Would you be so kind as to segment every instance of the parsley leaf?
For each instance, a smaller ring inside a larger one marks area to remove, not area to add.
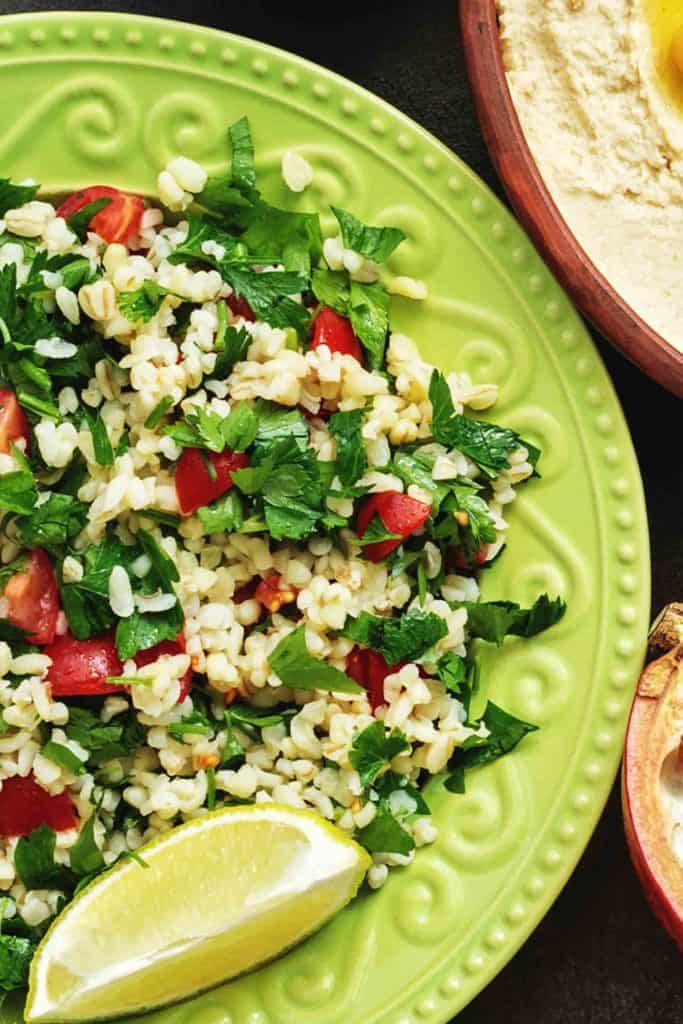
[[[87,423],[91,433],[92,438],[95,461],[100,465],[110,466],[114,464],[114,455],[112,446],[109,437],[106,425],[99,412],[95,412],[87,407],[83,405],[83,412]]]
[[[126,619],[119,620],[116,630],[116,645],[119,658],[124,661],[135,656],[138,652],[155,646],[162,641],[175,639],[183,625],[183,613],[177,601],[175,606],[168,612],[143,613],[136,611]]]
[[[370,824],[358,831],[355,838],[368,852],[395,853],[405,856],[413,851],[415,847],[415,843],[411,835],[405,831],[391,812],[386,801],[380,801],[375,816]]]
[[[322,490],[315,452],[310,448],[300,449],[295,439],[289,438],[263,447],[256,451],[249,467],[234,471],[231,475],[234,483],[245,494],[260,494],[263,503],[264,517],[268,531],[275,540],[287,539],[300,540],[313,532],[322,513]]]
[[[417,609],[413,609],[408,612],[391,618],[382,618],[362,611],[357,618],[349,618],[340,634],[383,655],[388,665],[394,665],[400,662],[414,662],[423,656],[442,638],[447,635],[447,624],[439,615]]]
[[[164,612],[141,612],[136,610],[129,618],[119,620],[116,630],[116,644],[119,657],[123,660],[133,657],[139,651],[153,647],[163,640],[173,640],[182,629],[184,617],[181,606],[176,597],[175,605],[169,610]],[[143,553],[149,557],[152,566],[144,581],[146,588],[175,594],[174,585],[179,579],[178,569],[173,561],[162,549],[152,534],[140,528],[136,536]]]
[[[112,202],[112,197],[101,197],[86,204],[79,209],[67,218],[67,224],[71,230],[75,233],[81,242],[85,241],[92,219]]]
[[[102,722],[97,714],[86,708],[72,706],[69,710],[69,720],[65,727],[67,737],[74,740],[90,752],[89,765],[97,766],[117,757],[126,756],[145,743],[145,732],[132,711],[119,715],[109,723]]]
[[[16,513],[27,514],[32,512],[38,497],[38,493],[36,483],[28,462],[20,450],[10,441],[12,451],[17,469],[0,475],[0,507]]]
[[[506,635],[514,635],[526,638],[534,636],[555,624],[562,618],[566,610],[566,603],[559,597],[552,599],[546,594],[541,594],[530,608],[525,609],[513,602],[504,601],[482,602],[454,602],[452,607],[466,607],[468,612],[466,628],[471,638],[478,638],[500,645]]]
[[[166,428],[165,433],[172,437],[175,442],[184,447],[195,447],[206,448],[217,453],[223,452],[225,445],[225,440],[222,433],[222,418],[216,413],[195,407],[185,418]]]
[[[312,690],[318,689],[333,692],[362,693],[363,689],[348,676],[331,665],[312,656],[308,652],[305,639],[305,626],[301,625],[283,638],[271,653],[268,659],[271,668],[278,676],[284,685],[297,689]]]
[[[373,227],[365,225],[350,213],[340,208],[332,206],[331,208],[340,226],[344,246],[377,263],[383,263],[400,243],[407,237],[401,229],[389,227]]]
[[[389,327],[389,294],[381,283],[370,284],[350,281],[349,314],[353,330],[368,354],[369,365],[371,369],[382,369],[387,334]]]
[[[145,428],[150,429],[154,429],[159,424],[166,414],[173,406],[174,402],[172,397],[168,395],[160,399],[154,408],[147,417],[144,424]]]
[[[356,543],[363,547],[372,544],[378,543],[389,540],[401,540],[403,535],[394,533],[388,530],[379,515],[375,514],[366,528],[362,537],[357,539]]]
[[[225,446],[229,449],[236,452],[244,452],[254,441],[257,435],[259,427],[259,418],[255,410],[246,402],[242,402],[232,407],[227,417],[222,420],[221,431]]]
[[[171,290],[160,285],[152,280],[145,280],[138,289],[131,291],[118,293],[117,302],[120,313],[132,323],[147,322],[157,314],[166,296],[172,295],[184,301],[191,301]]]
[[[359,774],[362,786],[366,788],[370,786],[381,772],[388,767],[394,756],[411,749],[406,737],[399,729],[394,729],[387,735],[383,721],[376,721],[354,736],[349,754],[349,761]]]
[[[182,738],[185,734],[200,735],[207,737],[214,735],[215,730],[213,725],[207,716],[201,709],[195,708],[192,712],[182,717],[179,722],[173,722],[168,727],[169,734],[175,738]]]
[[[11,209],[15,209],[34,199],[39,189],[39,185],[25,185],[13,184],[9,178],[0,178],[0,217],[2,217]]]
[[[85,639],[107,630],[113,623],[114,617],[109,604],[108,585],[110,574],[115,565],[127,565],[133,556],[136,548],[127,548],[111,535],[100,544],[87,547],[84,556],[84,574],[80,581],[61,585],[62,604],[68,619],[71,632],[78,639]]]
[[[239,532],[244,520],[243,506],[239,496],[234,489],[228,492],[209,505],[200,507],[196,512],[203,526],[205,534]]]
[[[471,701],[478,688],[479,678],[479,666],[475,659],[463,657],[450,652],[441,657],[437,665],[437,676],[447,690],[459,699],[463,706],[469,721],[469,716]]]
[[[67,771],[77,775],[83,774],[86,771],[84,762],[68,747],[55,741],[50,740],[43,746],[41,751],[42,755],[61,767]]]
[[[445,376],[435,369],[430,380],[429,395],[433,410],[432,431],[435,440],[449,447],[456,448],[479,465],[488,476],[495,477],[499,471],[508,468],[508,454],[526,444],[515,431],[455,413],[452,397]]]
[[[283,704],[266,708],[249,705],[236,702],[227,708],[225,713],[230,715],[231,720],[240,727],[248,730],[261,729],[278,725],[298,712],[298,707]]]
[[[309,437],[308,424],[299,409],[289,409],[263,399],[259,399],[255,407],[258,418],[258,427],[255,439],[257,445],[263,447],[270,445],[279,440],[292,439],[302,450],[307,447]]]
[[[484,738],[471,736],[455,751],[448,765],[450,775],[445,784],[450,791],[461,793],[465,791],[464,782],[465,771],[471,768],[492,762],[514,749],[528,733],[536,731],[538,727],[515,717],[489,701],[482,719],[490,734]]]
[[[49,492],[46,500],[35,506],[30,515],[18,517],[14,523],[26,547],[43,547],[53,552],[73,539],[84,527],[87,515],[87,506],[68,494]]]
[[[329,420],[329,430],[335,438],[337,447],[336,470],[337,475],[344,486],[351,485],[364,474],[367,467],[367,458],[362,436],[363,411],[358,409],[334,413]]]
[[[229,127],[228,134],[232,151],[232,158],[231,171],[233,184],[241,191],[248,191],[254,188],[256,181],[256,177],[253,145],[248,118],[244,116]]]
[[[245,327],[226,326],[222,340],[217,337],[215,346],[218,353],[214,369],[211,374],[212,378],[219,380],[226,379],[235,364],[246,359],[247,353],[253,339]],[[224,304],[219,304],[218,308],[226,309]]]
[[[63,867],[54,863],[54,853],[56,842],[55,832],[48,825],[41,825],[27,836],[22,836],[17,843],[14,859],[17,873],[27,889],[51,889],[64,887],[68,874]]]
[[[29,938],[13,935],[1,934],[0,939],[0,989],[6,992],[25,987],[28,982],[28,976],[30,965],[36,946]]]
[[[259,199],[241,219],[248,225],[239,240],[249,247],[250,252],[258,254],[258,263],[280,263],[288,270],[310,275],[311,265],[318,262],[322,253],[322,238],[318,213],[306,213],[282,210],[272,206]]]
[[[425,452],[419,447],[411,451],[401,449],[397,450],[391,464],[391,470],[399,476],[406,486],[416,485],[430,494],[432,499],[432,514],[436,515],[442,502],[449,495],[449,483],[445,481],[435,481],[432,476],[434,457],[429,453]]]
[[[252,444],[257,434],[259,422],[257,413],[248,403],[243,402],[233,407],[227,417],[222,418],[218,414],[198,407],[188,413],[184,419],[166,428],[165,432],[181,446],[206,448],[219,454],[227,447],[234,451],[243,451]]]
[[[106,865],[102,854],[95,841],[94,832],[96,821],[96,815],[94,812],[82,828],[77,840],[70,850],[70,865],[73,871],[79,876],[94,875],[104,869]]]
[[[226,741],[222,753],[220,768],[236,769],[244,763],[246,753],[245,749],[239,740],[234,734],[232,712],[231,708],[225,708]]]
[[[311,283],[312,290],[317,300],[322,304],[331,308],[341,315],[347,316],[350,294],[349,277],[344,271],[333,271],[319,268],[313,271]]]
[[[307,277],[298,273],[287,271],[272,271],[260,272],[232,264],[223,264],[221,272],[224,278],[231,286],[238,297],[245,299],[258,318],[275,327],[294,327],[300,335],[304,335],[308,328],[310,316],[304,305],[288,297],[305,291],[307,287]]]

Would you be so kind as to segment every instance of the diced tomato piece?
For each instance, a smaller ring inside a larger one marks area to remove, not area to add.
[[[233,482],[230,475],[231,471],[247,467],[249,463],[248,454],[229,451],[216,453],[197,448],[186,448],[178,461],[175,473],[175,485],[180,511],[183,515],[188,515],[221,496],[232,488]],[[214,480],[207,466],[207,459],[213,467],[215,479]]]
[[[236,604],[240,604],[255,597],[254,596],[258,586],[261,581],[258,577],[255,577],[236,590],[233,596],[233,602]]]
[[[10,623],[29,632],[28,641],[34,644],[50,644],[55,638],[59,607],[59,597],[56,579],[48,556],[43,549],[37,548],[30,552],[25,570],[11,577],[5,588],[4,595],[8,603],[7,617]]]
[[[52,796],[36,782],[32,774],[26,777],[15,776],[4,780],[0,792],[0,836],[8,837],[25,836],[42,825],[46,825],[56,831],[64,831],[77,827],[78,820],[72,800],[67,792]]]
[[[92,186],[71,194],[56,210],[57,216],[67,219],[85,206],[101,198],[108,198],[112,200],[92,218],[89,225],[90,230],[97,233],[106,243],[121,243],[127,245],[136,239],[140,231],[142,217],[145,207],[144,201],[140,196],[128,194],[109,186]]]
[[[186,648],[184,635],[181,631],[175,640],[165,640],[151,648],[137,653],[134,659],[138,667],[150,664],[163,655],[177,655],[185,652]],[[182,703],[190,691],[193,679],[193,670],[191,665],[180,681],[181,687],[177,703]]]
[[[256,316],[248,302],[243,298],[232,294],[225,300],[227,304],[234,316],[241,316],[246,320],[252,322],[256,321]]]
[[[349,355],[353,357],[362,365],[363,359],[361,344],[354,333],[349,320],[328,307],[323,306],[319,311],[313,321],[310,348],[315,349],[322,345],[326,345],[331,352]]]
[[[30,426],[28,420],[19,403],[13,391],[6,389],[0,389],[0,453],[9,453],[11,449],[10,442],[15,442],[21,438],[25,439],[28,450],[30,439]]]
[[[364,554],[370,561],[379,562],[385,558],[402,543],[402,541],[422,526],[431,514],[431,506],[400,492],[387,491],[370,495],[361,503],[356,520],[356,532],[361,539],[374,516],[378,516],[388,532],[398,535],[399,539],[380,541],[364,546]]]
[[[384,693],[384,682],[387,676],[399,671],[406,663],[400,662],[392,666],[388,665],[383,656],[377,652],[356,645],[347,657],[345,667],[348,675],[368,692],[368,698],[373,712],[380,706],[386,703]]]
[[[488,560],[489,544],[483,544],[480,548],[473,552],[471,558],[467,557],[462,548],[456,546],[453,550],[453,559],[455,567],[462,570],[471,570],[475,564],[481,566]]]
[[[266,610],[271,613],[277,612],[283,606],[296,600],[297,590],[283,582],[282,577],[278,574],[274,574],[259,581],[254,593],[254,598],[261,603]]]
[[[121,676],[123,667],[117,653],[113,634],[110,633],[80,641],[68,633],[58,637],[44,651],[52,660],[47,677],[53,697],[87,696],[120,693],[121,687],[107,683],[107,676]]]

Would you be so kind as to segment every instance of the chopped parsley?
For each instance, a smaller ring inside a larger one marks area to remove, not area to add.
[[[308,653],[305,637],[305,626],[301,625],[283,638],[269,655],[268,660],[271,668],[285,685],[295,689],[312,690],[318,689],[333,692],[362,693],[363,689],[347,675],[326,662],[316,658]]]
[[[413,662],[425,656],[434,645],[448,633],[446,622],[438,615],[418,609],[413,610],[398,616],[384,618],[363,612],[356,618],[349,618],[341,632],[342,635],[365,647],[369,647],[381,654],[390,666],[401,662]]]

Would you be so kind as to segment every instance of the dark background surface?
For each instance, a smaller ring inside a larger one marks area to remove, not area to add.
[[[485,991],[458,1016],[458,1024],[642,1024],[681,1024],[683,1020],[683,971],[680,957],[649,912],[631,868],[623,838],[619,798],[615,790],[593,838],[571,881],[527,944]],[[362,85],[414,118],[469,163],[501,197],[502,192],[488,157],[475,116],[466,80],[454,0],[364,0],[322,5],[312,11],[295,0],[228,2],[216,0],[112,2],[0,2],[1,14],[46,9],[121,10],[188,20],[241,34],[287,49],[324,65]],[[653,570],[653,610],[683,595],[681,404],[643,376],[600,339],[596,339],[628,419],[643,476],[650,520]]]

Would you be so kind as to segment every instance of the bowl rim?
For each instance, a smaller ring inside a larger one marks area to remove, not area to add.
[[[500,44],[496,0],[460,0],[459,9],[466,67],[482,131],[492,160],[516,214],[557,279],[581,311],[610,343],[648,376],[679,397],[683,397],[683,355],[642,319],[620,295],[584,251],[554,201],[532,154],[517,114],[507,81]]]

